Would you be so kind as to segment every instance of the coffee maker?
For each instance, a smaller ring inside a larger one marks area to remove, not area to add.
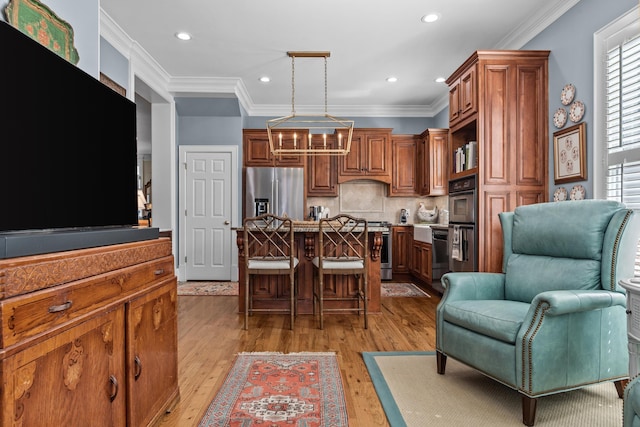
[[[326,217],[327,211],[326,207],[322,206],[310,206],[309,218],[313,221],[319,221],[321,218]]]
[[[265,198],[256,198],[254,202],[255,208],[255,216],[259,216],[264,214],[269,213],[269,199]]]
[[[410,213],[409,214],[409,209],[401,209],[400,214],[400,222],[401,224],[405,224],[409,221],[408,220]]]

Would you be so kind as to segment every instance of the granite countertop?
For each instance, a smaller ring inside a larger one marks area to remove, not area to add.
[[[393,224],[393,226],[428,226],[432,228],[448,229],[448,224],[432,223],[408,223],[406,224]]]
[[[316,233],[319,232],[319,224],[304,223],[306,224],[298,224],[294,223],[293,228],[295,233],[314,232]],[[389,227],[383,226],[369,226],[368,229],[369,232],[385,232],[389,231]],[[238,231],[242,231],[245,227],[232,227],[232,230]],[[358,231],[357,227],[354,231]]]

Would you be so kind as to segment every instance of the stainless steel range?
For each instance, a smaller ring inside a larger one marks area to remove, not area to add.
[[[391,233],[391,223],[387,221],[368,221],[368,225],[371,227],[385,227],[388,229],[382,232],[382,245],[380,257],[381,261],[381,280],[392,280],[392,256]]]

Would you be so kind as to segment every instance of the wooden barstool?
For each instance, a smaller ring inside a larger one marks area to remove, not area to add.
[[[364,328],[368,329],[368,286],[367,279],[369,251],[368,234],[368,223],[366,219],[343,214],[330,218],[320,219],[319,224],[319,233],[318,256],[313,259],[314,273],[313,308],[314,315],[319,311],[320,321],[320,329],[324,329],[324,312],[335,312],[350,311],[364,314]],[[356,276],[357,286],[352,295],[341,297],[325,297],[325,278],[329,275],[347,276],[352,275]],[[326,308],[325,301],[334,301],[338,304],[345,301],[355,301],[350,306]]]
[[[257,217],[246,218],[243,223],[244,227],[245,287],[245,298],[244,329],[248,330],[248,316],[254,312],[285,312],[290,314],[290,329],[293,329],[296,312],[296,272],[299,262],[295,255],[293,222],[290,218],[285,218],[270,214],[265,214]],[[288,276],[289,282],[290,303],[288,310],[276,309],[259,309],[253,308],[253,293],[251,277],[257,275],[277,275]]]

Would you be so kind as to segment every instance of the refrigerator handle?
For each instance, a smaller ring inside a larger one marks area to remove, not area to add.
[[[272,213],[276,214],[277,215],[281,215],[281,212],[278,212],[279,206],[279,182],[276,176],[273,180],[272,183],[272,192],[274,200],[274,203],[272,209]]]

